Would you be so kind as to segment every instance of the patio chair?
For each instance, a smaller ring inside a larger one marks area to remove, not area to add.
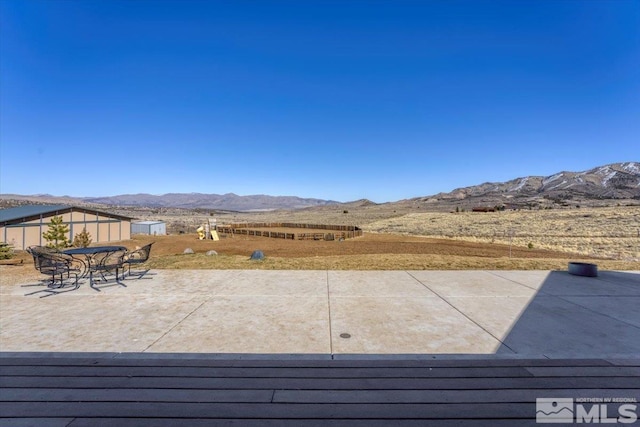
[[[31,246],[26,250],[33,258],[34,264],[34,268],[38,271],[48,275],[51,268],[50,261],[42,255],[53,254],[60,254],[60,251],[54,248],[50,248],[45,246]]]
[[[39,255],[44,252],[47,253],[55,253],[59,252],[58,250],[53,248],[49,248],[45,246],[31,246],[25,250],[26,252],[33,256],[34,266],[36,270],[40,271],[40,260]]]
[[[89,268],[89,275],[90,287],[98,291],[103,287],[118,285],[126,287],[126,285],[120,281],[120,276],[119,274],[122,270],[122,276],[124,279],[124,257],[126,253],[126,248],[98,253],[95,255]],[[107,284],[109,280],[106,276],[111,275],[112,273],[115,277],[115,283]],[[99,287],[95,285],[97,281],[103,281],[106,283]],[[101,278],[96,280],[94,277],[97,273]]]
[[[41,292],[45,292],[48,294],[41,297],[44,297],[59,293],[72,291],[78,289],[79,285],[78,277],[81,270],[73,258],[54,249],[39,247],[31,247],[26,250],[34,257],[34,266],[39,272],[51,278],[45,282],[48,288],[26,294],[30,295]],[[72,275],[76,277],[72,283],[65,282],[65,278],[70,279]]]
[[[138,279],[143,277],[149,270],[149,269],[142,271],[137,271],[132,273],[131,268],[132,265],[139,265],[144,263],[148,261],[150,254],[152,245],[156,242],[151,242],[143,247],[126,253],[124,263],[128,268],[127,276],[137,276]]]

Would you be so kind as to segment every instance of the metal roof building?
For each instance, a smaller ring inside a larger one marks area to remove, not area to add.
[[[27,205],[18,207],[0,210],[0,241],[10,244],[17,250],[22,250],[34,245],[43,245],[47,243],[42,236],[42,233],[48,230],[48,226],[54,216],[62,216],[64,224],[69,225],[69,233],[68,237],[70,241],[85,228],[89,232],[93,243],[103,243],[130,239],[131,218],[87,208],[64,205]]]
[[[162,221],[140,221],[132,222],[131,227],[131,234],[163,235],[166,235],[166,224]]]

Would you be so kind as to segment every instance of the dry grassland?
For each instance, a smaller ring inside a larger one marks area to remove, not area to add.
[[[587,208],[564,210],[531,210],[492,212],[433,213],[429,212],[411,213],[399,217],[383,219],[370,223],[363,227],[365,231],[452,238],[466,241],[509,244],[521,247],[529,247],[581,254],[591,257],[631,261],[640,261],[640,207],[617,207]]]
[[[168,256],[153,259],[148,265],[153,268],[168,269],[252,269],[277,270],[435,270],[567,270],[567,259],[525,259],[504,257],[489,259],[475,257],[409,254],[361,255],[340,255],[316,257],[280,257],[268,256],[262,261],[251,261],[248,256],[230,255],[220,255],[213,257],[200,254],[187,256],[181,255]],[[599,269],[622,270],[629,269],[628,264],[614,263],[598,263]]]
[[[148,267],[179,269],[231,269],[396,270],[449,269],[566,270],[569,260],[584,260],[597,263],[601,270],[640,270],[640,206],[544,210],[529,210],[482,213],[465,212],[457,213],[427,212],[415,209],[400,210],[383,205],[352,207],[347,214],[337,208],[218,215],[218,222],[291,222],[357,225],[365,231],[365,236],[340,242],[310,241],[295,241],[262,237],[239,237],[222,239],[218,241],[198,241],[195,228],[211,216],[202,214],[190,214],[163,218],[172,229],[188,223],[187,233],[164,236],[138,236],[121,243],[131,249],[156,240]],[[28,254],[21,252],[16,255],[25,260],[21,266],[0,266],[0,285],[12,284],[40,278]],[[254,249],[262,249],[266,255],[265,261],[250,261],[249,256]],[[181,254],[187,246],[196,252],[192,255]],[[206,252],[213,249],[219,253],[215,256],[206,256]]]
[[[357,225],[368,233],[384,233],[452,239],[470,242],[500,244],[523,248],[546,249],[601,259],[608,259],[634,263],[640,261],[640,206],[587,207],[564,209],[522,210],[480,213],[470,211],[457,213],[427,210],[423,207],[394,204],[367,204],[360,206],[349,206],[348,211],[338,205],[290,211],[214,214],[219,224],[246,222],[293,222],[319,224]],[[171,229],[182,229],[192,232],[198,225],[211,218],[210,215],[201,214],[181,217],[163,217]]]

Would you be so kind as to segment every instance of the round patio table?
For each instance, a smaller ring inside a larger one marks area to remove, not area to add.
[[[127,248],[123,246],[98,246],[94,247],[75,248],[62,251],[62,252],[79,260],[84,266],[84,268],[81,277],[86,277],[91,272],[91,268],[94,264],[94,257],[98,254],[109,253],[126,250]],[[80,256],[84,256],[83,260]]]

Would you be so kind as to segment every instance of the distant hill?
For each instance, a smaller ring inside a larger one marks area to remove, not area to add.
[[[590,201],[620,199],[640,199],[640,162],[626,162],[606,165],[580,172],[559,172],[549,176],[529,176],[517,178],[506,182],[489,182],[477,185],[456,189],[447,193],[441,193],[431,196],[410,199],[409,202],[445,203],[452,204],[463,202],[483,205],[500,204],[509,204],[520,205],[543,200],[559,203],[567,203],[571,201]]]
[[[106,197],[84,198],[83,201],[89,203],[128,206],[163,207],[192,208],[200,208],[239,211],[248,211],[282,209],[297,209],[339,203],[334,201],[309,198],[301,198],[293,196],[280,196],[258,195],[241,196],[231,193],[221,195],[215,194],[189,193],[171,193],[162,195],[138,194]]]
[[[561,172],[548,176],[529,176],[517,178],[506,182],[489,182],[478,185],[456,189],[450,192],[387,203],[391,205],[421,205],[445,208],[462,204],[467,205],[493,206],[500,205],[519,207],[553,203],[562,205],[577,202],[591,204],[604,200],[640,199],[640,162],[626,162],[606,165],[580,172]],[[105,197],[89,197],[79,198],[41,194],[28,196],[9,194],[0,195],[0,207],[8,207],[28,203],[57,203],[90,205],[95,207],[106,206],[201,209],[236,211],[287,210],[320,207],[335,205],[347,207],[367,207],[376,204],[364,199],[346,203],[312,198],[301,198],[293,196],[280,196],[258,195],[241,196],[234,194],[171,193],[162,195],[140,194],[130,194]]]
[[[96,206],[104,205],[117,206],[167,208],[204,209],[238,211],[253,211],[283,209],[297,209],[337,204],[335,201],[310,198],[302,198],[291,196],[279,196],[257,195],[241,196],[231,193],[221,195],[215,194],[189,193],[170,193],[162,195],[143,194],[130,194],[102,197],[83,197],[55,196],[47,194],[32,195],[28,196],[9,194],[0,195],[0,199],[5,200],[4,206],[10,199],[13,205],[29,203],[35,203],[40,204],[45,203],[78,204]]]

